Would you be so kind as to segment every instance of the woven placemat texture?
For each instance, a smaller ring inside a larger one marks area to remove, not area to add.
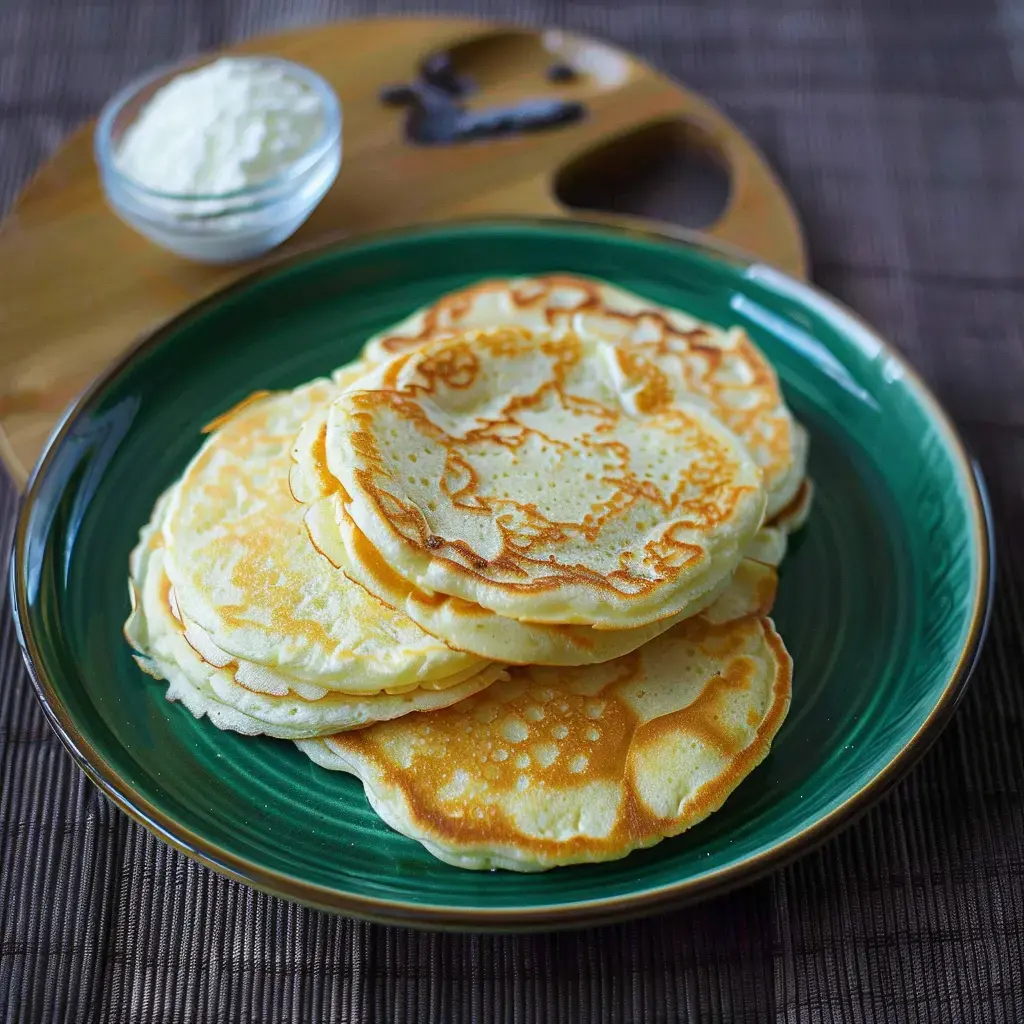
[[[781,0],[516,2],[445,3],[478,16],[571,26],[625,45],[718,101],[762,146],[797,202],[806,225],[816,280],[874,322],[916,365],[956,417],[987,473],[999,529],[999,581],[990,643],[955,720],[913,774],[874,810],[823,848],[771,877],[686,912],[590,932],[521,936],[430,935],[369,925],[302,909],[225,880],[166,848],[116,810],[87,783],[44,722],[23,671],[5,598],[0,599],[0,1020],[7,1022],[267,1022],[345,1021],[557,1022],[1015,1022],[1024,1020],[1024,235],[1024,12],[1018,0]],[[94,113],[117,86],[150,65],[260,31],[335,17],[401,11],[401,3],[330,3],[323,0],[5,0],[0,9],[0,201],[7,210],[17,190],[72,126]],[[0,482],[0,547],[6,556],[17,501],[7,482]],[[677,189],[653,189],[648,212],[672,217]]]

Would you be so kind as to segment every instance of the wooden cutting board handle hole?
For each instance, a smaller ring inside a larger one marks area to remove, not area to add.
[[[592,149],[569,162],[555,175],[554,192],[559,201],[574,209],[644,217],[661,217],[688,228],[707,229],[720,219],[728,203],[731,185],[731,175],[726,155],[710,136],[698,125],[681,120],[669,120],[648,124]]]

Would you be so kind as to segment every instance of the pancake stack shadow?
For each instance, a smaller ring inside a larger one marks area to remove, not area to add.
[[[167,683],[166,695],[223,730],[293,741],[319,766],[356,775],[380,818],[445,862],[465,868],[529,871],[615,858],[682,832],[714,811],[765,757],[790,705],[792,662],[769,617],[789,535],[804,523],[811,506],[806,433],[785,407],[773,368],[741,330],[715,327],[600,281],[564,275],[488,281],[446,296],[368,341],[358,361],[289,392],[258,392],[208,425],[206,441],[183,475],[161,496],[130,560],[132,611],[124,630],[143,671]]]

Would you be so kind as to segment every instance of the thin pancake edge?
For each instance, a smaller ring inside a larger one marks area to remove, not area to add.
[[[362,694],[435,685],[482,668],[481,660],[448,647],[347,580],[313,549],[302,521],[303,508],[290,491],[291,449],[303,422],[318,409],[327,407],[341,391],[332,382],[320,379],[290,392],[262,393],[221,418],[160,509],[159,526],[166,550],[165,565],[181,620],[190,625],[196,642],[283,678],[344,693]]]
[[[770,620],[752,616],[715,626],[700,617],[686,620],[631,654],[603,665],[566,669],[512,668],[508,680],[446,710],[298,746],[320,766],[356,774],[371,805],[390,827],[420,842],[434,856],[460,868],[538,871],[559,866],[616,859],[685,831],[715,811],[765,758],[789,708],[793,664]]]

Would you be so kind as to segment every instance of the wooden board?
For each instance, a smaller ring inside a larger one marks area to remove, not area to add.
[[[271,257],[325,244],[346,235],[438,219],[487,214],[577,215],[555,197],[559,175],[600,174],[603,162],[628,160],[635,140],[638,161],[652,140],[678,131],[725,163],[730,176],[730,196],[724,212],[706,233],[801,276],[805,271],[805,248],[797,218],[778,180],[749,140],[711,104],[627,54],[596,41],[559,32],[538,32],[466,20],[409,18],[344,22],[249,40],[228,52],[276,54],[313,67],[336,87],[344,110],[343,163],[337,182],[310,220]],[[76,131],[31,182],[0,229],[0,280],[4,296],[0,316],[0,455],[20,487],[66,405],[112,360],[147,330],[259,265],[260,260],[226,268],[194,265],[159,249],[121,223],[105,206],[92,157],[92,123]],[[382,106],[377,95],[382,84],[412,80],[423,56],[448,49],[482,87],[472,102],[503,103],[550,93],[587,103],[588,117],[573,125],[518,137],[446,147],[416,147],[403,140],[403,111]],[[573,82],[554,86],[544,78],[547,68],[560,58],[586,71]]]

